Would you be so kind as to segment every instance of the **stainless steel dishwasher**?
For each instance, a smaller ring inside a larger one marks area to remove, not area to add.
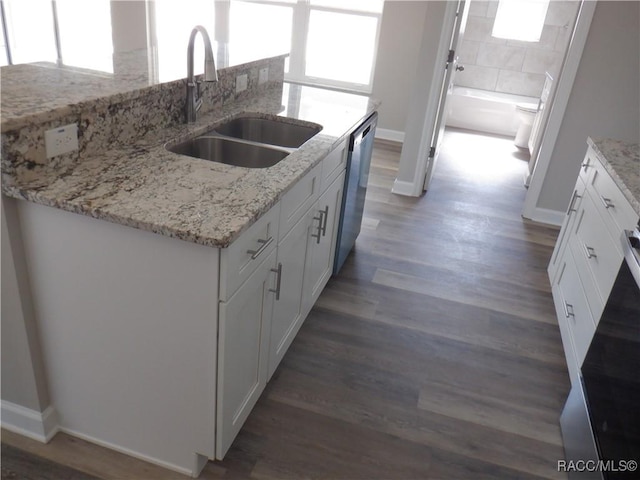
[[[378,115],[375,111],[350,135],[345,180],[345,185],[339,224],[333,273],[337,275],[353,247],[361,228],[366,192]]]

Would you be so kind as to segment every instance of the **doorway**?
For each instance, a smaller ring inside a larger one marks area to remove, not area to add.
[[[520,69],[544,72],[555,65],[556,72],[566,70],[567,63],[579,63],[583,43],[570,41],[582,16],[578,14],[584,2],[578,1],[552,2],[543,29],[542,39],[545,45],[555,45],[552,54],[538,45],[537,49],[521,41],[511,40],[497,42],[502,48],[502,56],[514,62],[514,55],[518,60]],[[499,2],[479,2],[471,0],[469,7],[469,18],[476,18],[470,22],[462,23],[466,37],[461,43],[460,65],[466,69],[458,74],[458,83],[471,83],[477,87],[513,89],[514,77],[529,78],[528,90],[535,88],[535,79],[539,84],[538,98],[546,77],[546,73],[512,72],[504,68],[477,65],[493,61],[485,45],[483,54],[479,38],[491,38],[492,8]],[[416,87],[416,101],[409,113],[398,175],[392,191],[399,194],[419,196],[424,193],[425,176],[428,170],[429,154],[436,115],[433,111],[438,99],[434,95],[424,100],[424,81],[418,81]],[[575,74],[575,69],[572,74],[562,76],[553,86],[548,107],[556,100],[554,93],[560,90],[565,101],[555,113],[561,119]],[[446,48],[448,38],[442,33],[438,52]],[[543,142],[533,148],[533,157],[538,158]],[[445,12],[440,20],[445,26],[450,19]],[[432,84],[441,81],[434,71],[431,77]],[[495,75],[490,86],[486,80],[487,75]],[[590,19],[587,15],[583,22],[588,30]],[[546,134],[545,125],[549,123],[545,117],[541,129]],[[557,132],[560,122],[552,125]],[[566,87],[557,89],[563,81]],[[545,110],[548,117],[551,107]],[[467,66],[464,61],[474,61]],[[415,110],[421,110],[416,116]],[[421,96],[424,101],[420,106]],[[424,43],[423,48],[429,48]]]

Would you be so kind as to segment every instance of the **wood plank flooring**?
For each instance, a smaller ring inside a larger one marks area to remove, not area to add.
[[[564,458],[558,418],[570,386],[546,271],[558,230],[525,222],[519,217],[525,193],[522,180],[527,165],[509,140],[453,130],[446,133],[441,156],[429,192],[421,198],[400,197],[390,192],[398,168],[399,148],[382,143],[375,146],[362,232],[341,273],[330,281],[223,462],[208,462],[202,479],[558,479],[567,477],[557,472],[557,460]],[[59,433],[47,446],[3,430],[2,478],[168,479],[185,477]]]

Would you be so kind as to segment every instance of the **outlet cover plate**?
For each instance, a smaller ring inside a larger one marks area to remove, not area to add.
[[[267,82],[268,80],[269,67],[264,67],[259,70],[259,75],[258,84],[263,84]]]
[[[247,89],[248,83],[248,75],[246,74],[241,74],[243,75],[238,75],[236,78],[236,93],[239,93]]]
[[[45,143],[46,157],[51,158],[60,155],[78,150],[78,127],[77,122],[45,131]]]

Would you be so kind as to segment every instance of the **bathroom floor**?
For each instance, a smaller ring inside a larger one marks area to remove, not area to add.
[[[516,147],[512,138],[454,128],[447,128],[442,149],[447,159],[443,162],[439,162],[436,169],[445,171],[439,174],[454,174],[464,176],[465,180],[471,180],[478,184],[486,183],[488,187],[502,182],[507,186],[516,188],[522,186],[524,192],[524,182],[520,185],[513,178],[523,178],[527,170],[530,157],[528,150]]]

